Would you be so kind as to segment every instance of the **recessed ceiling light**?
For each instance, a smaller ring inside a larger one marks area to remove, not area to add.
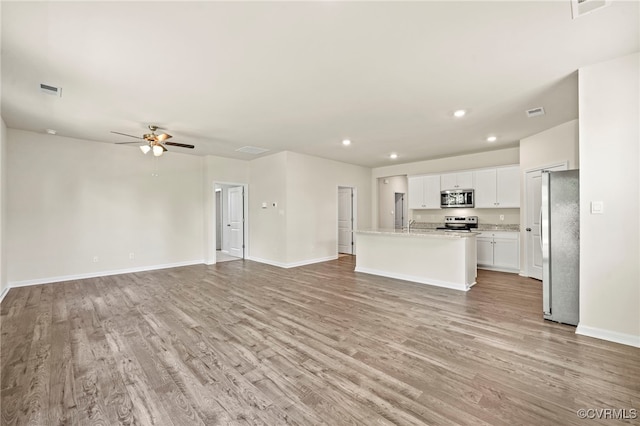
[[[51,135],[55,135],[57,132],[56,130],[52,129],[46,129],[46,133]]]
[[[497,137],[492,135],[492,136],[487,137],[487,142],[495,142],[497,139]]]
[[[351,143],[352,142],[348,139],[344,139],[342,142],[343,145],[346,146],[350,145]]]
[[[466,113],[466,111],[461,109],[462,110],[456,110],[453,114],[454,116],[458,118],[463,117]]]
[[[389,158],[392,159],[397,159],[398,157],[399,156],[395,153],[391,153],[393,154],[390,154]]]

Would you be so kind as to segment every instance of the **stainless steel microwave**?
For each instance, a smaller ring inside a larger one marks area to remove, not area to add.
[[[441,208],[470,208],[474,207],[474,189],[462,189],[460,190],[449,190],[441,191]]]

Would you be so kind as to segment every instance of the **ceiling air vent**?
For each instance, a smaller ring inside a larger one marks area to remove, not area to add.
[[[592,12],[593,11],[601,8],[610,5],[611,0],[571,0],[572,10],[572,18],[574,19]]]
[[[544,115],[545,113],[544,108],[542,107],[538,107],[526,111],[526,113],[528,118]]]
[[[42,92],[47,94],[59,97],[61,97],[61,94],[62,88],[49,85],[40,83],[40,88]]]
[[[270,150],[258,147],[249,146],[245,146],[240,148],[236,149],[237,152],[241,152],[251,154],[257,155],[268,151]]]

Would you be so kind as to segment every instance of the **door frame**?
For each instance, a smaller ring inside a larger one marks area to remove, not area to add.
[[[216,257],[216,241],[217,233],[216,229],[217,213],[217,203],[215,193],[216,187],[217,185],[232,187],[243,187],[243,247],[244,245],[242,259],[246,259],[248,257],[249,249],[249,219],[248,215],[249,199],[248,184],[243,183],[220,181],[214,181],[212,190],[213,192],[213,203],[212,226],[213,230],[212,234],[213,254],[210,264],[214,264],[217,262]]]
[[[357,187],[350,185],[337,185],[336,190],[336,234],[336,259],[340,253],[339,248],[339,198],[340,194],[339,193],[340,188],[350,188],[352,191],[352,196],[351,211],[353,220],[352,221],[352,255],[355,255],[356,249],[356,241],[354,233],[357,228]]]
[[[521,247],[523,255],[522,258],[524,267],[522,268],[521,275],[526,277],[530,277],[529,270],[529,238],[526,228],[531,218],[529,216],[528,201],[527,174],[532,172],[541,171],[557,167],[564,167],[567,171],[569,166],[569,161],[567,160],[529,168],[524,170],[523,181],[524,193],[523,206],[520,207],[524,209],[524,224],[521,225],[520,234],[521,232]]]

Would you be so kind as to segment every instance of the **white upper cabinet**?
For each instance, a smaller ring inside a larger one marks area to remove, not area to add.
[[[520,208],[520,174],[518,166],[510,166],[490,169],[479,170],[475,172],[475,208]]]
[[[431,175],[429,176],[416,176],[408,178],[408,190],[409,198],[408,203],[410,209],[440,209],[440,175]]]
[[[511,166],[513,167],[496,168],[496,199],[499,207],[504,208],[520,208],[520,170],[519,166]]]
[[[443,174],[440,177],[440,189],[443,190],[470,189],[474,189],[473,172],[462,172]]]

